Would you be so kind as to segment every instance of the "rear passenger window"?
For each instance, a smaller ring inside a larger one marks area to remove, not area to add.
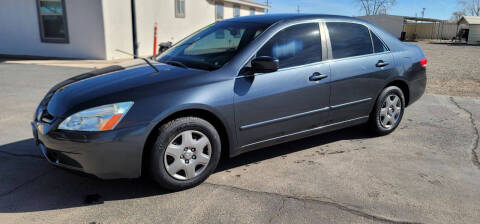
[[[381,40],[372,32],[370,32],[371,34],[374,47],[374,51],[375,53],[379,53],[388,51],[388,50]]]
[[[320,31],[318,23],[308,23],[304,24],[294,25],[283,30],[278,33],[271,39],[257,52],[257,56],[270,56],[279,59],[279,68],[283,68],[302,65],[322,61],[322,51]]]
[[[348,57],[364,55],[373,53],[373,49],[369,31],[369,29],[363,25],[354,23],[334,22],[328,22],[327,25],[329,31],[332,50],[332,54],[335,59]]]

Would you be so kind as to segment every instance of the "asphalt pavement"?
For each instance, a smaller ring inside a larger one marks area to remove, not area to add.
[[[0,223],[244,223],[478,223],[480,219],[480,169],[479,156],[480,99],[442,95],[426,95],[407,109],[400,126],[391,136],[373,137],[360,126],[316,136],[255,151],[222,162],[216,172],[202,185],[185,191],[173,192],[162,190],[147,179],[121,180],[106,181],[50,166],[40,155],[33,142],[30,125],[34,109],[48,89],[56,83],[88,69],[50,66],[0,63]]]

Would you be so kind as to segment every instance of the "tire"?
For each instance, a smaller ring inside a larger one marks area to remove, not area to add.
[[[369,126],[372,131],[376,134],[381,136],[389,134],[397,128],[401,121],[404,113],[405,107],[405,100],[404,95],[401,89],[395,86],[389,86],[384,89],[379,96],[373,110],[370,115],[369,122]],[[395,104],[393,103],[398,102]]]
[[[221,141],[218,133],[214,126],[205,120],[197,117],[183,117],[168,122],[160,127],[156,141],[152,149],[150,165],[150,172],[153,178],[161,187],[175,191],[190,188],[199,185],[215,171],[221,156]]]

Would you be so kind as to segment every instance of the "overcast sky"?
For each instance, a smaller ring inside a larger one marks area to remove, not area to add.
[[[270,10],[271,13],[295,13],[299,4],[301,13],[338,14],[336,15],[356,16],[361,14],[358,4],[359,0],[269,0],[272,8]],[[422,9],[422,8],[426,8],[425,15],[426,18],[449,19],[454,11],[456,11],[460,8],[457,4],[457,0],[397,0],[397,4],[388,13],[394,15],[413,16],[417,13],[420,18]],[[258,0],[256,1],[265,3],[267,0]]]

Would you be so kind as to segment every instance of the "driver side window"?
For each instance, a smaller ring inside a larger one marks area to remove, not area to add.
[[[279,68],[285,68],[307,64],[318,62],[322,61],[322,49],[320,29],[318,23],[306,23],[304,24],[294,25],[284,29],[278,33],[267,42],[257,53],[257,57],[262,56],[270,56],[279,59]]]

